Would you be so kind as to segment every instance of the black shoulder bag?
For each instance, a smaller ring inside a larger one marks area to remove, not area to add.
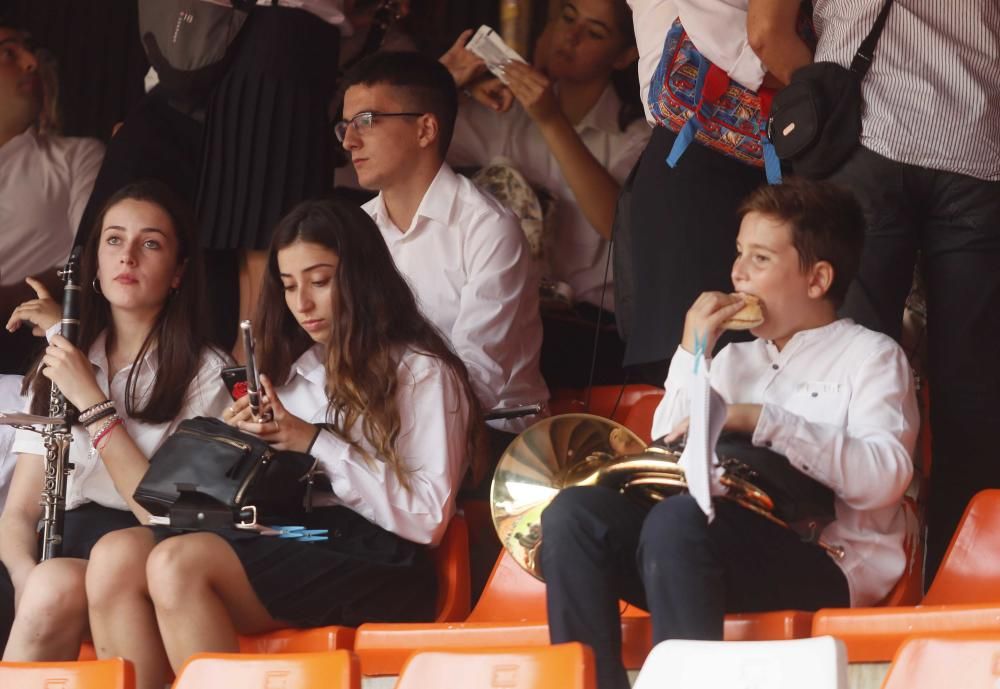
[[[817,62],[801,67],[793,73],[790,84],[775,95],[768,123],[768,135],[780,159],[790,164],[794,174],[813,179],[824,179],[837,170],[860,144],[863,103],[861,85],[874,57],[875,48],[886,22],[893,0],[886,0],[873,27],[858,49],[849,69],[832,62]]]
[[[176,430],[151,457],[149,468],[134,493],[134,500],[153,515],[155,523],[182,529],[221,529],[236,526],[252,527],[258,520],[276,517],[292,517],[307,509],[314,478],[315,459],[307,453],[275,450],[259,437],[241,431],[218,419],[206,417],[183,420]]]

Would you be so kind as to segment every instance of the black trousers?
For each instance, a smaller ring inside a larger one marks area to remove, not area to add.
[[[737,209],[743,198],[766,181],[763,170],[722,155],[696,143],[689,146],[674,169],[664,162],[676,137],[670,130],[657,126],[637,164],[631,184],[627,227],[617,227],[616,232],[628,233],[627,239],[616,236],[615,261],[616,286],[632,291],[624,306],[616,299],[616,308],[629,323],[624,359],[625,366],[668,361],[681,341],[685,314],[698,295],[707,290],[732,291],[731,273],[739,224]],[[746,333],[726,334],[719,344],[750,339]],[[656,379],[663,367],[642,381],[662,386],[663,378]]]
[[[1000,357],[996,356],[1000,338],[1000,183],[895,162],[861,147],[831,179],[853,191],[863,205],[869,225],[860,271],[841,313],[899,340],[904,302],[911,285],[914,263],[920,259],[927,288],[928,328],[928,354],[927,371],[932,399],[933,457],[928,513],[927,582],[931,581],[969,499],[980,489],[1000,487],[1000,462],[996,457],[992,425],[996,422],[1000,400]]]
[[[710,525],[691,495],[672,496],[648,511],[616,491],[601,487],[576,487],[563,490],[542,514],[541,564],[546,583],[551,642],[581,641],[594,649],[600,689],[627,689],[629,685],[621,661],[620,598],[651,612],[654,644],[667,639],[722,640],[725,612],[753,612],[791,608],[805,610],[849,605],[849,589],[842,571],[820,547],[800,541],[795,534],[729,501],[715,501],[716,517]]]

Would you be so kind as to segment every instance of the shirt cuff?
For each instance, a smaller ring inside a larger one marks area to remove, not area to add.
[[[319,466],[330,480],[332,489],[337,497],[345,503],[354,504],[359,500],[360,496],[352,486],[343,468],[351,453],[351,446],[329,430],[321,429],[311,448],[311,453],[317,460]]]
[[[695,357],[681,346],[678,346],[671,360],[669,367],[668,374],[664,387],[669,390],[674,389],[687,389],[688,384],[694,373],[694,367]],[[710,364],[711,358],[705,358],[706,365]]]
[[[785,456],[793,467],[815,479],[824,482],[823,468],[811,461],[813,456],[819,456],[820,452],[798,452],[796,446],[796,429],[803,423],[803,418],[781,407],[771,404],[763,404],[756,428],[752,436],[752,445],[769,449]]]
[[[45,336],[48,343],[50,343],[55,335],[60,334],[61,330],[61,321],[57,321],[57,322],[48,328],[45,332]]]
[[[758,91],[768,70],[750,46],[746,43],[728,72],[730,77],[744,87],[753,91]]]

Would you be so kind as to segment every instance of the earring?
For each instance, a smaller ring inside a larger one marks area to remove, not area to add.
[[[95,277],[92,282],[92,287],[95,293],[103,296],[103,293],[100,288],[100,284],[97,277]]]

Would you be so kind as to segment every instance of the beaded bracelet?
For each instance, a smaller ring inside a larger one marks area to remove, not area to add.
[[[111,399],[107,399],[80,412],[78,419],[81,424],[88,425],[94,421],[97,414],[110,408],[113,409],[114,403]]]
[[[113,406],[109,406],[105,408],[92,413],[91,415],[81,422],[86,426],[91,426],[106,418],[116,414],[116,408]]]
[[[108,428],[101,433],[95,441],[95,450],[100,452],[105,448],[110,440],[111,435],[116,428],[124,425],[124,421],[118,416],[108,427]]]
[[[123,422],[121,418],[116,414],[111,416],[103,423],[98,431],[92,434],[92,445],[96,450],[100,441],[113,427]]]

